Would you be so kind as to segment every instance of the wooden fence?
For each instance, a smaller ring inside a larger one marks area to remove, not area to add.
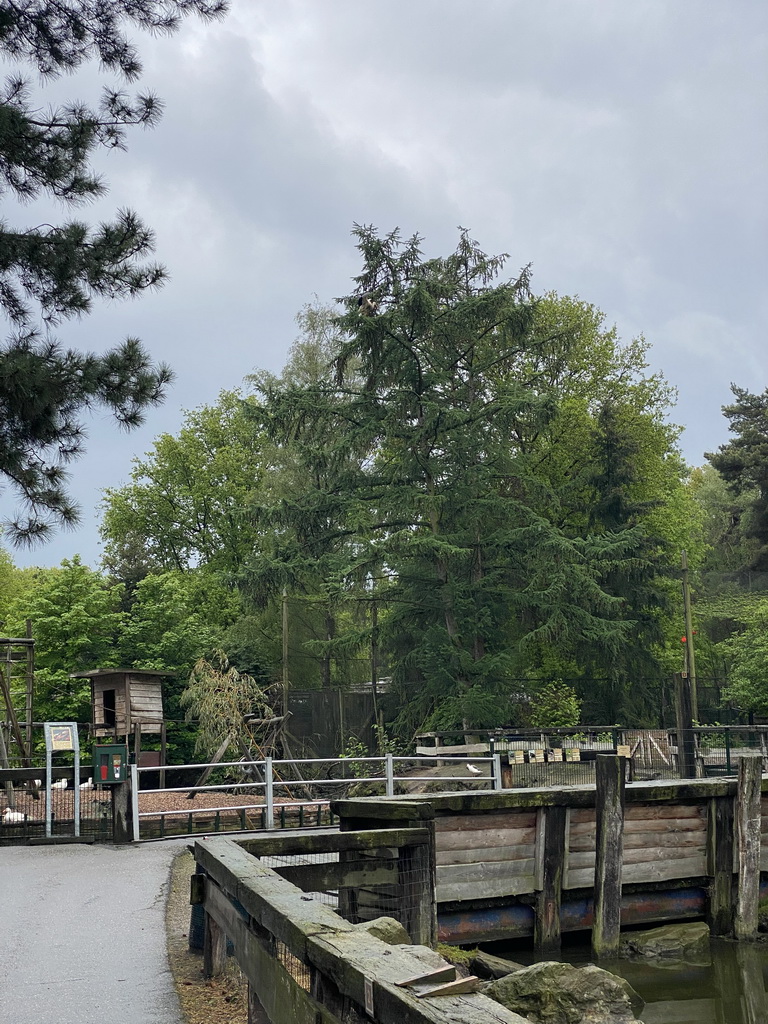
[[[439,936],[442,940],[466,943],[532,935],[539,948],[557,948],[563,930],[596,929],[601,906],[614,908],[610,943],[618,942],[618,927],[705,915],[714,935],[756,934],[760,872],[768,872],[768,779],[761,781],[761,756],[742,757],[740,779],[671,780],[624,785],[624,759],[614,755],[598,755],[598,786],[419,796],[434,815]],[[425,824],[407,797],[396,801],[346,800],[332,804],[343,830]],[[600,896],[604,875],[611,884]]]
[[[245,846],[225,838],[198,840],[194,846],[198,872],[193,878],[193,902],[203,906],[205,915],[204,972],[209,978],[223,970],[228,938],[249,985],[249,1024],[347,1024],[369,1020],[388,1024],[517,1024],[522,1018],[477,992],[463,992],[460,980],[453,993],[418,996],[415,981],[429,975],[435,983],[452,986],[453,969],[427,946],[389,945],[344,919],[337,912],[306,895],[302,888],[263,863],[248,849],[276,852],[275,837],[268,837],[274,846]],[[342,835],[339,852],[371,850],[373,841],[383,848],[416,849],[428,846],[429,830],[381,830],[373,840],[371,836]],[[313,887],[331,882],[343,888],[353,880],[341,863],[326,866],[308,865],[302,882]],[[297,881],[303,878],[297,866],[291,876]],[[405,834],[409,831],[421,831],[421,836]],[[423,921],[415,927],[424,933]]]

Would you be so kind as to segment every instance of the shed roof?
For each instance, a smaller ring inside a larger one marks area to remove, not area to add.
[[[176,673],[165,671],[147,670],[143,670],[121,667],[113,668],[100,668],[77,673],[70,674],[70,678],[94,679],[106,676],[115,675],[125,675],[149,677],[164,678],[173,678]]]

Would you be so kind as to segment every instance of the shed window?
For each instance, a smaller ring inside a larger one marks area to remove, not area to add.
[[[116,689],[103,690],[103,720],[105,726],[112,727],[116,725]]]

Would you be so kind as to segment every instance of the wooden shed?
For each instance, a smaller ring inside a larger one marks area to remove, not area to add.
[[[136,726],[140,726],[141,733],[161,733],[163,720],[162,681],[171,677],[170,673],[119,668],[106,668],[73,674],[72,678],[90,679],[92,691],[92,719],[95,737],[116,735],[127,736],[135,731]]]

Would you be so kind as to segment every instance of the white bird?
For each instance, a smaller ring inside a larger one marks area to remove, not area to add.
[[[94,788],[93,781],[92,777],[89,777],[86,782],[80,784],[79,789],[82,790],[91,790]]]
[[[62,779],[58,781],[51,784],[51,789],[66,789],[67,785],[66,779]]]
[[[6,808],[3,818],[5,824],[18,823],[24,822],[25,816],[23,813],[15,811],[10,808]]]
[[[474,765],[470,764],[466,765],[468,771],[475,775],[482,774],[482,770]]]
[[[42,779],[32,779],[34,780],[29,780],[28,785],[31,787],[42,788]]]

